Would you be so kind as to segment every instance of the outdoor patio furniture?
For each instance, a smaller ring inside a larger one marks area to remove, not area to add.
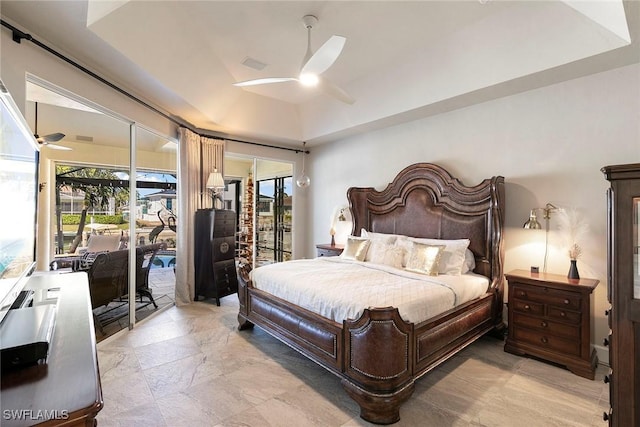
[[[128,274],[129,256],[128,249],[109,252],[103,252],[98,254],[86,270],[88,276],[91,299],[92,309],[106,306],[115,301],[123,301],[128,294],[129,272]],[[146,245],[136,248],[136,293],[140,298],[147,297],[150,303],[157,307],[149,286],[149,271],[157,251],[166,247],[164,243]],[[99,318],[95,318],[98,328],[103,329]]]
[[[73,271],[87,270],[90,265],[99,253],[115,251],[120,249],[121,241],[121,236],[117,234],[106,235],[92,234],[89,239],[87,247],[77,249],[75,254],[62,257],[57,257],[49,264],[50,270],[57,270],[71,267]]]

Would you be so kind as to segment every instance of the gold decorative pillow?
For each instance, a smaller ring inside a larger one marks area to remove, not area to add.
[[[340,256],[345,259],[361,261],[364,261],[370,242],[368,239],[364,239],[350,236],[348,239],[344,249]]]
[[[411,241],[430,245],[444,245],[443,251],[439,265],[439,274],[458,275],[466,273],[469,269],[465,262],[466,256],[466,251],[470,243],[469,239],[446,240],[440,239],[418,238],[410,238]]]
[[[445,245],[432,245],[414,242],[413,241],[406,267],[406,270],[422,274],[433,276],[438,276],[439,264]]]

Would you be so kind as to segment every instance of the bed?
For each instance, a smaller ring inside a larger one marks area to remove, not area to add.
[[[239,264],[239,329],[244,330],[257,325],[341,378],[345,391],[360,406],[360,415],[364,420],[378,424],[392,424],[400,419],[400,407],[413,393],[415,381],[485,334],[495,332],[501,334],[504,327],[502,319],[503,301],[503,254],[502,233],[504,218],[504,177],[495,176],[474,186],[466,186],[440,166],[428,163],[419,163],[405,167],[382,192],[371,188],[350,188],[347,193],[353,223],[352,234],[359,237],[365,231],[376,236],[392,235],[415,238],[450,239],[469,239],[468,249],[473,261],[471,275],[483,278],[486,287],[477,295],[426,319],[408,312],[406,307],[382,306],[367,306],[356,310],[358,314],[322,315],[312,308],[292,303],[291,297],[268,291],[255,284],[248,264]],[[315,268],[324,268],[319,265],[335,266],[365,264],[357,262],[346,263],[336,259],[308,262]],[[324,275],[317,272],[307,277]]]

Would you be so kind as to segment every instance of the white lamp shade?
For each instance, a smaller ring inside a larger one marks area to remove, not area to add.
[[[218,172],[217,169],[214,169],[214,172],[210,173],[207,180],[206,187],[206,188],[211,189],[220,189],[225,187],[224,179],[221,173]]]

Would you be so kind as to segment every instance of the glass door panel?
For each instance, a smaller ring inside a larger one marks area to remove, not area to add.
[[[136,130],[135,205],[128,213],[131,222],[135,224],[135,239],[137,247],[137,269],[135,315],[137,321],[141,320],[167,304],[173,304],[175,300],[175,281],[177,226],[180,216],[177,200],[177,142],[137,126]]]
[[[123,217],[123,210],[129,195],[128,186],[121,183],[122,175],[129,171],[130,155],[131,123],[104,111],[98,106],[84,101],[72,94],[35,79],[27,82],[27,116],[34,131],[47,141],[47,136],[55,135],[54,140],[42,145],[40,160],[41,180],[50,183],[43,188],[45,205],[51,208],[40,210],[38,222],[42,228],[38,233],[38,255],[49,260],[48,268],[84,271],[88,274],[97,338],[101,339],[129,325],[129,312],[127,279],[128,251],[127,232],[128,224]],[[113,282],[124,284],[114,287]]]

